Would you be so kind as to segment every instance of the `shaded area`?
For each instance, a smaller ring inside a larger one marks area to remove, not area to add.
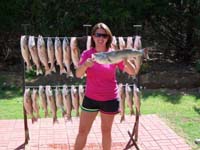
[[[10,99],[17,97],[22,96],[22,88],[13,86],[0,86],[0,100],[3,99],[9,100]]]
[[[199,114],[200,116],[200,106],[194,106],[193,108],[195,112]]]
[[[173,90],[167,89],[155,90],[151,89],[151,90],[146,89],[144,90],[146,91],[142,92],[142,96],[144,100],[144,101],[148,99],[148,97],[160,97],[163,101],[168,102],[174,104],[179,104],[181,99],[183,95],[189,95],[194,96],[195,99],[198,100],[200,99],[200,95],[198,87],[197,89],[191,89]]]

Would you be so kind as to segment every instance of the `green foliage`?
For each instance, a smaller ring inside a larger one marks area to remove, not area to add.
[[[200,73],[200,58],[196,63],[195,67],[198,72]]]
[[[16,0],[18,1],[10,0],[2,0],[0,3],[1,14],[0,19],[1,22],[0,27],[0,33],[8,33],[7,36],[13,37],[12,34],[19,35],[24,34],[24,30],[21,24],[30,24],[27,31],[27,34],[37,35],[41,34],[45,36],[81,36],[85,35],[85,29],[83,28],[83,24],[89,24],[93,25],[99,22],[104,22],[109,25],[114,35],[119,36],[126,36],[135,34],[134,24],[143,24],[142,33],[145,39],[147,39],[147,46],[151,45],[149,39],[153,38],[158,44],[162,41],[168,45],[168,52],[169,54],[171,49],[175,50],[175,57],[183,61],[187,61],[189,62],[195,51],[191,51],[198,42],[196,34],[200,29],[200,1],[198,0],[156,0],[140,0],[128,1],[124,0],[118,1],[96,0],[98,1],[78,0],[73,1],[71,0],[51,0],[47,1],[43,0]]]

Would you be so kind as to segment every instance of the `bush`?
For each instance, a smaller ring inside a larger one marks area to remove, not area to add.
[[[196,68],[197,72],[199,72],[200,74],[200,59],[198,60],[197,60],[195,68]]]

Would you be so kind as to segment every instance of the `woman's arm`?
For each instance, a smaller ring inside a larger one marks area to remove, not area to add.
[[[94,62],[92,58],[88,58],[84,63],[76,68],[76,76],[77,78],[81,78],[86,72],[87,68],[93,66],[93,64]]]
[[[124,60],[124,71],[128,73],[130,75],[137,75],[139,72],[141,64],[141,57],[137,57],[131,60],[125,59]]]

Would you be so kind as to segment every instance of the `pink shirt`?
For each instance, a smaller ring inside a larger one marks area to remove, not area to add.
[[[124,65],[123,62],[121,62],[117,64],[107,64],[105,65],[94,62],[94,65],[86,70],[87,77],[86,78],[86,86],[85,95],[90,98],[99,101],[103,101],[112,100],[118,98],[118,92],[116,76],[116,68],[118,67],[122,70],[124,69]],[[86,50],[81,54],[81,58],[79,64],[80,65],[81,65],[88,59],[86,58],[91,58],[92,53],[96,53],[96,51],[93,47],[92,49]]]

